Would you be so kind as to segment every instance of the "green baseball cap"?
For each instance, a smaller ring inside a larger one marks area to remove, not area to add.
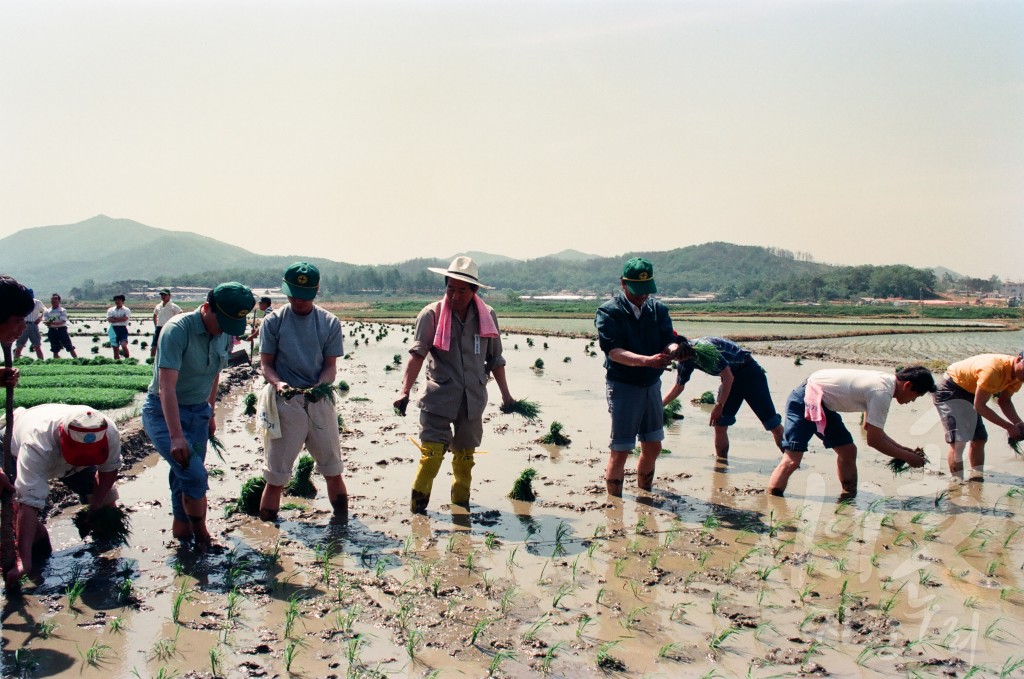
[[[315,265],[304,262],[296,262],[288,267],[285,271],[282,286],[282,290],[286,296],[304,300],[312,300],[317,296],[320,280],[320,272]]]
[[[247,316],[255,306],[255,299],[250,289],[246,286],[237,282],[226,282],[215,287],[213,291],[213,306],[221,331],[229,335],[239,336],[245,333]]]
[[[638,295],[652,294],[658,292],[654,279],[653,265],[644,258],[632,258],[626,262],[623,268],[622,279],[630,293]]]

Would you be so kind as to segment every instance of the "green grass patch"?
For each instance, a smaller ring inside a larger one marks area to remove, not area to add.
[[[143,391],[147,389],[152,377],[147,370],[147,374],[135,375],[83,373],[74,373],[43,375],[27,374],[20,377],[18,385],[18,389],[55,388],[73,389],[78,388],[103,388],[124,390]]]
[[[15,388],[14,406],[28,408],[47,403],[59,403],[81,405],[86,405],[99,410],[103,410],[123,407],[131,404],[138,392],[136,390],[107,388]]]
[[[110,376],[124,375],[133,376],[138,376],[142,375],[151,376],[153,372],[153,367],[145,365],[108,363],[95,365],[89,364],[54,363],[48,362],[30,362],[18,366],[21,372],[22,378],[29,376],[97,375]]]

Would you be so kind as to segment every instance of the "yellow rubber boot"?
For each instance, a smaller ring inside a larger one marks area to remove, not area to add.
[[[456,505],[469,506],[470,490],[472,479],[472,469],[475,463],[474,458],[475,449],[465,449],[467,450],[454,451],[452,460],[453,478],[451,490],[451,502]]]
[[[417,473],[412,486],[410,508],[413,513],[424,513],[428,504],[432,488],[433,481],[437,474],[442,463],[445,450],[445,444],[440,442],[421,442],[421,457]]]

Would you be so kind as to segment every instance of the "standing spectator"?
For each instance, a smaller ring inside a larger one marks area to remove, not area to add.
[[[961,479],[964,475],[963,452],[970,442],[969,459],[974,479],[981,480],[985,461],[985,447],[988,436],[984,419],[1006,430],[1010,439],[1024,439],[1024,425],[1011,400],[1024,384],[1024,352],[1016,356],[997,354],[983,354],[950,364],[933,397],[945,432],[945,441],[950,445],[947,457],[950,474]],[[995,396],[1003,417],[996,413],[988,403]]]
[[[657,291],[652,263],[642,258],[632,258],[625,263],[620,281],[621,292],[597,309],[595,320],[600,346],[606,355],[604,365],[606,372],[606,396],[612,421],[609,459],[606,468],[606,487],[608,494],[618,498],[622,495],[625,463],[639,437],[641,450],[637,468],[637,482],[640,489],[650,491],[653,485],[656,462],[661,452],[664,428],[660,377],[677,348],[667,306],[649,297]]]
[[[104,415],[82,405],[44,404],[28,409],[19,408],[15,414],[12,432],[12,448],[16,456],[16,474],[14,484],[18,506],[16,525],[16,565],[5,577],[8,587],[16,586],[21,577],[32,571],[33,563],[46,558],[52,550],[47,529],[39,518],[46,508],[50,480],[57,479],[78,495],[80,503],[89,505],[90,512],[114,503],[118,496],[114,486],[122,462],[120,440],[115,423]],[[4,475],[2,484],[11,485]]]
[[[337,374],[337,358],[343,354],[343,341],[341,325],[338,317],[313,303],[319,289],[320,273],[316,266],[299,261],[285,269],[282,288],[289,302],[267,316],[261,326],[261,367],[276,407],[280,424],[278,437],[265,436],[265,467],[263,472],[266,483],[260,505],[260,518],[266,521],[276,521],[284,486],[291,477],[294,464],[304,445],[316,461],[317,471],[325,477],[328,497],[337,520],[347,521],[348,497],[344,478],[336,411],[332,399],[313,397],[300,391],[321,385],[333,385]]]
[[[869,370],[847,369],[824,369],[812,373],[804,383],[792,391],[787,401],[784,434],[781,446],[783,457],[769,479],[769,493],[782,497],[792,474],[798,469],[812,435],[821,438],[825,448],[834,449],[837,457],[837,472],[843,491],[841,499],[856,497],[858,483],[857,448],[839,413],[844,412],[863,413],[867,444],[887,456],[905,461],[912,467],[922,467],[926,461],[921,454],[896,442],[884,432],[884,427],[892,400],[900,404],[911,403],[924,394],[934,392],[936,388],[932,374],[923,366],[910,366],[893,374]]]
[[[48,328],[47,336],[54,359],[60,358],[60,352],[62,348],[68,350],[73,358],[77,358],[77,354],[69,336],[68,327],[69,320],[67,312],[61,305],[61,296],[54,292],[51,298],[51,308],[46,310],[43,322]]]
[[[35,352],[39,360],[43,360],[44,356],[41,344],[41,338],[39,328],[45,309],[43,303],[39,300],[34,298],[34,291],[28,288],[28,293],[33,296],[34,308],[25,318],[26,322],[26,327],[22,335],[18,338],[15,353],[15,358],[20,358],[26,342],[30,345],[31,350]]]
[[[131,316],[130,308],[124,306],[125,298],[124,294],[118,294],[113,297],[114,305],[107,310],[107,319],[114,334],[114,339],[112,343],[113,359],[118,360],[122,351],[125,358],[129,358],[128,339],[128,326]]]
[[[414,336],[403,378],[400,396],[394,405],[404,416],[413,384],[426,360],[426,379],[420,401],[420,448],[422,453],[417,474],[412,486],[410,508],[413,513],[425,513],[430,497],[433,481],[439,470],[446,449],[451,449],[453,478],[451,489],[451,504],[468,507],[469,503],[475,451],[482,439],[482,417],[487,401],[486,382],[491,374],[500,391],[503,404],[511,404],[514,400],[508,388],[496,314],[476,293],[480,287],[491,289],[479,282],[477,264],[469,257],[461,256],[453,260],[447,270],[432,267],[428,270],[445,276],[445,293],[442,299],[423,308],[417,317]]]
[[[23,286],[10,276],[0,274],[0,344],[11,345],[23,333],[26,327],[25,317],[30,313],[33,307],[33,298],[28,289]],[[16,385],[19,377],[19,370],[15,368],[8,369],[0,365],[0,387],[12,387]]]
[[[163,327],[154,364],[154,375],[142,413],[143,427],[157,451],[169,464],[169,483],[173,516],[172,534],[180,540],[194,539],[197,547],[204,552],[213,541],[206,525],[208,478],[205,462],[208,440],[217,431],[214,415],[220,372],[226,365],[231,336],[245,331],[246,317],[256,303],[249,288],[235,281],[219,285],[208,293],[206,301],[193,312],[172,317]]]
[[[151,348],[151,357],[156,355],[159,336],[164,325],[174,316],[182,313],[182,309],[175,303],[171,301],[171,293],[169,289],[165,288],[160,290],[160,294],[161,302],[155,306],[153,316],[153,322],[155,328]]]
[[[710,415],[709,424],[715,429],[715,446],[717,457],[722,460],[727,460],[729,448],[728,428],[736,423],[736,416],[743,401],[747,403],[761,422],[765,430],[771,432],[778,447],[781,442],[783,432],[782,421],[773,404],[764,370],[748,351],[731,341],[723,338],[711,337],[697,338],[692,345],[683,337],[679,337],[679,358],[676,383],[662,401],[665,406],[681,394],[695,369],[720,378],[721,383],[715,403]],[[693,347],[709,347],[715,349],[706,356],[717,356],[714,360],[706,361],[696,354]]]

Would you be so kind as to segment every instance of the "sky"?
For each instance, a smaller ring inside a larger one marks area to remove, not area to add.
[[[603,256],[670,249],[716,240],[789,249],[828,263],[942,265],[967,275],[1024,280],[1024,2],[771,0],[687,2],[544,0],[287,0],[3,0],[0,44],[0,238],[28,227],[75,223],[102,213],[165,229],[196,232],[264,254],[321,256],[352,263],[379,264],[479,250],[527,260],[570,248]]]

